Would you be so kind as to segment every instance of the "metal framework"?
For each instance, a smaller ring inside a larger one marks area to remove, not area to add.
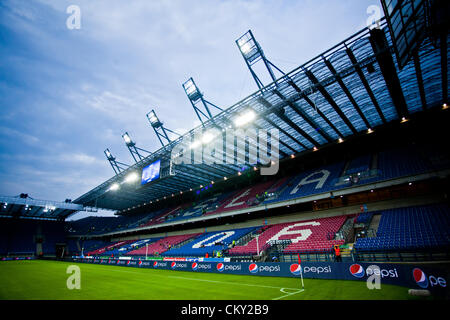
[[[167,132],[174,134],[179,137],[181,136],[181,135],[165,127],[164,126],[157,116],[155,111],[151,110],[146,116],[150,124],[154,130],[156,135],[160,142],[163,148],[166,144],[171,144],[171,140],[168,135]]]
[[[223,111],[223,109],[208,101],[204,97],[200,90],[195,83],[192,77],[182,85],[185,92],[198,118],[203,126],[205,121],[212,119],[214,119],[209,107],[210,106],[219,110],[219,111]],[[203,105],[204,111],[201,108]]]
[[[242,170],[236,163],[232,164],[174,165],[172,175],[138,187],[124,184],[117,192],[108,190],[112,184],[121,181],[130,170],[138,172],[145,166],[159,159],[170,159],[172,150],[178,146],[192,141],[192,137],[202,137],[212,129],[232,127],[236,117],[250,110],[257,115],[246,127],[267,130],[278,129],[280,141],[279,150],[281,160],[293,154],[298,155],[318,149],[330,144],[342,142],[348,137],[376,131],[378,127],[394,121],[398,122],[414,113],[446,104],[448,91],[447,77],[448,46],[449,36],[442,37],[440,46],[436,47],[432,41],[426,39],[418,49],[415,58],[400,69],[396,60],[389,31],[384,20],[380,25],[381,30],[370,30],[366,28],[265,86],[255,78],[259,90],[209,119],[204,120],[202,124],[181,136],[166,142],[163,147],[75,200],[79,204],[119,210],[131,208],[199,188],[233,175]],[[251,71],[252,64],[264,58],[261,48],[249,32],[246,43],[241,41],[241,47],[248,43],[249,47],[242,50]],[[267,62],[269,72],[274,66]],[[203,154],[207,159],[210,154]],[[243,156],[248,157],[245,150]]]
[[[276,82],[276,78],[274,72],[272,68],[274,68],[278,71],[283,75],[285,75],[285,73],[267,59],[261,47],[254,37],[251,29],[235,41],[245,61],[247,66],[253,77],[259,89],[261,89],[265,86],[254,70],[252,66],[259,61],[263,62],[272,80],[272,81]]]
[[[127,131],[122,135],[122,137],[124,140],[127,147],[136,163],[143,160],[145,157],[140,154],[139,151],[144,152],[150,155],[151,155],[151,152],[141,148],[136,147],[136,143],[131,139]]]
[[[114,171],[116,175],[122,171],[126,170],[126,169],[130,166],[126,164],[121,162],[116,161],[116,159],[112,154],[109,149],[108,147],[105,151],[104,149],[104,153],[106,157]]]

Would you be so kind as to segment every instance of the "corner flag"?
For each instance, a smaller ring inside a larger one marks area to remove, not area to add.
[[[300,266],[300,273],[302,285],[302,289],[304,289],[303,274],[302,270],[301,261],[300,254],[298,254],[298,263]]]

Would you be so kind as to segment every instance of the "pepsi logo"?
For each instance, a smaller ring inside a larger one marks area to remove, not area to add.
[[[127,265],[129,265],[131,261],[129,260],[127,263]]]
[[[252,263],[252,264],[249,265],[249,271],[254,274],[255,273],[259,272],[258,271],[258,267],[257,264]]]
[[[354,276],[358,278],[362,278],[363,277],[365,273],[364,274],[364,269],[361,265],[357,264],[354,264],[349,267],[349,269],[350,273]]]
[[[291,264],[290,267],[290,272],[295,275],[300,275],[301,269],[301,265],[299,264]]]
[[[171,264],[171,268],[174,269],[175,269],[176,265],[176,262],[172,262]]]
[[[417,268],[416,268],[414,269],[413,270],[413,277],[416,283],[422,288],[427,288],[428,286],[428,280],[425,274],[421,269]]]
[[[143,263],[141,262],[143,261],[139,260],[138,265],[141,265]]]
[[[153,267],[155,267],[155,269],[158,265],[157,261],[154,261],[153,263]]]
[[[194,262],[193,264],[192,262],[192,270],[194,270],[194,271],[198,269],[198,263]]]
[[[217,269],[217,271],[222,272],[224,269],[224,264],[222,263],[218,263],[216,267]]]

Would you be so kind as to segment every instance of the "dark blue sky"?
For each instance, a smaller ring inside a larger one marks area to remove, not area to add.
[[[379,1],[353,0],[278,0],[268,1],[220,0],[114,1],[109,0],[61,1],[36,0],[26,1],[1,0],[0,8],[0,195],[14,196],[24,192],[36,199],[63,200],[67,198],[75,199],[114,175],[102,152],[107,146],[120,161],[131,164],[132,159],[120,136],[127,130],[140,147],[151,151],[159,148],[159,143],[144,115],[154,108],[167,127],[183,134],[199,123],[181,86],[191,75],[208,100],[225,109],[255,91],[256,87],[234,41],[250,28],[270,60],[285,71],[289,71],[365,27],[368,17],[367,8],[371,5],[381,6]],[[67,15],[66,10],[69,5],[78,5],[81,10],[81,30],[69,30],[66,25]]]

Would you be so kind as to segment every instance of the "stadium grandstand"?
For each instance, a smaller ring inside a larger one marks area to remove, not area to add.
[[[398,34],[394,26],[399,9],[382,0],[386,15],[376,26],[361,30],[289,72],[283,71],[272,63],[251,31],[235,41],[258,88],[256,92],[227,108],[217,106],[206,100],[192,78],[182,86],[201,122],[199,126],[173,140],[153,109],[146,115],[161,143],[161,148],[150,152],[138,148],[126,133],[123,139],[137,162],[125,167],[106,149],[105,154],[115,173],[113,177],[68,203],[47,203],[25,198],[0,198],[1,255],[5,257],[23,256],[124,258],[134,260],[177,258],[225,258],[232,262],[258,262],[335,261],[335,245],[340,246],[343,262],[409,262],[450,260],[450,161],[448,144],[449,102],[448,55],[449,31],[433,19],[413,31],[421,35],[410,39],[408,34]],[[200,159],[214,158],[207,146],[212,140],[227,144],[228,129],[262,130],[279,133],[278,151],[272,144],[271,151],[278,158],[271,162],[251,161],[251,148],[257,148],[255,139],[243,139],[243,149],[234,156],[248,161],[188,163],[175,161],[182,154],[200,152]],[[77,211],[95,211],[99,209],[115,210],[115,217],[88,217],[75,221],[65,220]],[[255,63],[263,63],[273,82],[264,85],[253,69]],[[279,168],[274,175],[263,175],[262,171],[276,164]],[[213,129],[220,133],[211,138]]]

